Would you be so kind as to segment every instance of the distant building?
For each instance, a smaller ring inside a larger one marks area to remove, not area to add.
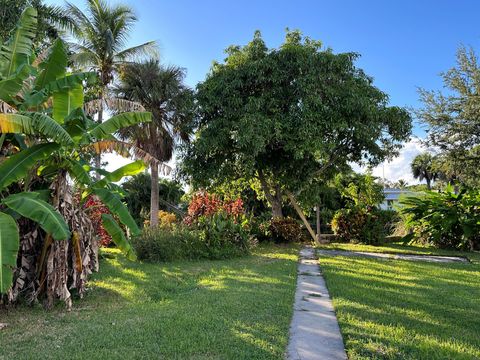
[[[379,205],[382,210],[394,210],[394,204],[398,204],[400,197],[407,196],[416,194],[413,192],[405,189],[391,188],[385,188],[384,191],[385,198],[383,202]]]

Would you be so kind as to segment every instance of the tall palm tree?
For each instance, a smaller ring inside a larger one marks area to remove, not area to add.
[[[431,191],[431,182],[438,178],[438,173],[435,164],[435,157],[430,154],[426,152],[418,155],[415,157],[411,164],[411,168],[414,178],[421,181],[425,180],[427,184],[427,188]]]
[[[76,25],[71,34],[78,40],[72,46],[73,53],[72,60],[77,67],[96,70],[99,76],[100,84],[98,91],[98,99],[86,106],[95,109],[98,115],[97,120],[100,124],[103,120],[104,106],[118,105],[118,102],[108,101],[108,89],[120,67],[142,56],[150,56],[154,57],[158,56],[156,41],[151,41],[132,47],[126,48],[128,37],[137,18],[130,7],[123,5],[111,5],[105,0],[87,0],[87,9],[85,13],[72,3],[67,3],[66,9],[75,21]],[[100,168],[100,156],[96,156],[96,166]]]
[[[159,161],[164,162],[169,161],[173,155],[174,146],[176,141],[188,141],[190,131],[188,127],[194,115],[193,91],[184,84],[185,70],[175,66],[161,66],[158,61],[153,59],[139,64],[126,65],[121,73],[119,85],[115,89],[116,94],[121,98],[140,103],[146,110],[151,112],[153,116],[152,122],[134,126],[124,129],[120,134],[121,138],[130,140],[139,148],[155,157],[150,161],[151,171],[150,222],[151,226],[158,226],[159,188]]]

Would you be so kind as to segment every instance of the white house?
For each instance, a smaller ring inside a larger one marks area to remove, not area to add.
[[[394,205],[398,203],[401,196],[405,196],[414,195],[415,193],[411,191],[403,189],[393,188],[385,188],[384,191],[385,198],[383,202],[379,205],[382,210],[392,210],[394,209]]]

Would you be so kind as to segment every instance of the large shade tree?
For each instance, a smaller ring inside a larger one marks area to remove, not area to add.
[[[226,50],[227,56],[224,62],[214,64],[205,81],[199,84],[197,97],[199,112],[196,137],[183,153],[183,170],[190,175],[195,186],[215,186],[237,178],[254,179],[261,184],[261,188],[272,209],[273,216],[282,216],[282,200],[286,195],[301,215],[294,197],[328,179],[348,162],[376,164],[394,153],[409,136],[411,129],[411,119],[407,111],[398,107],[388,106],[388,96],[373,85],[373,80],[353,64],[359,55],[352,53],[335,54],[329,49],[322,49],[320,42],[304,37],[297,31],[289,31],[283,44],[277,49],[268,49],[258,31],[250,43],[245,46],[231,46]]]
[[[157,56],[157,46],[155,40],[131,47],[127,47],[127,41],[137,19],[132,8],[120,4],[111,5],[105,0],[86,0],[86,12],[82,12],[75,4],[67,3],[66,10],[74,20],[76,25],[71,32],[77,41],[71,45],[72,49],[72,60],[76,66],[97,71],[100,81],[95,99],[86,105],[87,113],[97,113],[97,120],[100,124],[103,120],[105,108],[109,108],[115,111],[140,110],[135,104],[117,101],[109,96],[108,89],[120,67],[144,56]],[[100,168],[100,156],[96,157],[96,166]]]
[[[152,113],[153,117],[152,122],[130,127],[122,130],[119,134],[122,138],[131,142],[154,158],[150,161],[151,179],[150,224],[154,226],[158,225],[159,195],[159,162],[167,162],[172,158],[175,143],[179,141],[188,141],[189,127],[194,116],[193,91],[184,84],[185,70],[175,66],[163,66],[156,59],[141,63],[128,65],[124,67],[120,77],[120,82],[115,91],[118,97],[141,104],[146,109]]]

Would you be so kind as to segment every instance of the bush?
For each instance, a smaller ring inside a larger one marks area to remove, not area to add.
[[[181,259],[189,259],[193,260],[200,259],[224,259],[236,257],[248,254],[255,243],[248,233],[245,229],[243,224],[236,222],[225,214],[220,213],[210,217],[200,217],[197,226],[174,225],[170,228],[145,228],[141,236],[134,240],[134,245],[138,258],[142,260],[155,262],[176,260]]]
[[[209,217],[221,213],[225,213],[234,218],[240,217],[244,214],[243,201],[239,198],[232,200],[222,200],[217,195],[208,193],[204,191],[195,194],[191,200],[188,209],[188,213],[183,222],[188,225],[195,225],[201,217]]]
[[[433,192],[429,191],[422,197],[412,197],[402,200],[403,207],[401,211],[404,217],[406,228],[411,231],[410,237],[417,241],[443,248],[463,249],[474,250],[480,248],[480,192],[477,190],[468,191],[464,189],[457,194],[450,185],[444,192]]]
[[[300,242],[304,239],[304,235],[301,227],[299,223],[295,220],[289,217],[285,218],[274,218],[270,221],[269,228],[270,235],[272,240],[276,243],[285,243]]]
[[[164,228],[170,228],[175,224],[177,223],[177,218],[175,214],[173,213],[162,210],[158,210],[158,226]],[[145,220],[144,223],[145,227],[150,225],[150,220]]]
[[[357,207],[359,206],[338,210],[335,214],[332,220],[332,229],[340,241],[377,245],[385,242],[386,236],[390,234],[392,228],[395,221],[396,215],[394,211],[382,210],[370,207]]]

